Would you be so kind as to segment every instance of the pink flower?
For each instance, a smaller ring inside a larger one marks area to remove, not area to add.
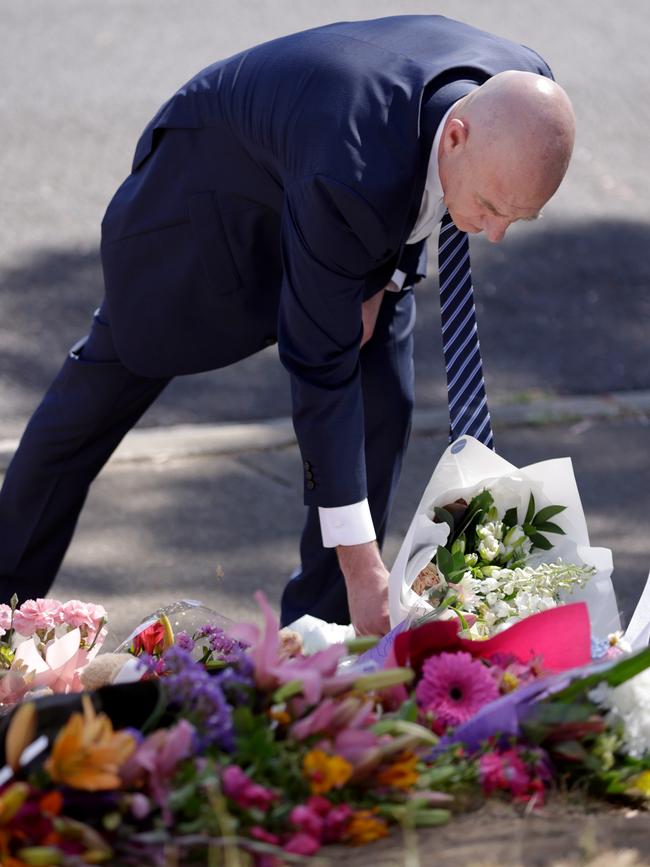
[[[292,809],[289,818],[293,826],[319,840],[321,839],[324,824],[323,819],[317,812],[307,805],[298,805]]]
[[[279,845],[280,839],[278,836],[268,831],[261,826],[255,825],[250,828],[248,832],[251,838],[274,845]]]
[[[417,702],[424,711],[432,714],[435,720],[447,727],[456,726],[470,719],[486,704],[499,697],[499,689],[493,677],[483,663],[465,652],[450,653],[444,652],[427,658],[422,667],[422,677],[416,688]]]
[[[11,618],[12,612],[10,606],[6,604],[0,604],[0,631],[1,629],[0,635],[4,634],[10,629],[11,623]]]
[[[229,635],[249,645],[248,653],[254,664],[256,685],[261,689],[269,691],[284,683],[296,680],[301,681],[304,698],[311,704],[317,703],[324,692],[344,689],[357,678],[356,674],[336,676],[336,671],[339,661],[347,652],[345,645],[335,645],[306,657],[298,656],[288,660],[280,658],[279,647],[279,622],[269,605],[264,594],[259,590],[253,595],[264,613],[264,629],[260,630],[256,625],[246,623],[234,625],[228,629]]]
[[[62,622],[62,606],[59,601],[39,598],[35,600],[26,600],[14,614],[14,629],[25,637],[31,637],[36,631],[52,629]]]
[[[171,782],[180,762],[192,755],[195,729],[187,720],[183,720],[168,729],[157,730],[142,741],[136,751],[120,770],[120,774],[127,785],[134,783],[144,778],[154,799],[159,806],[165,808]]]
[[[495,791],[500,790],[508,792],[514,800],[527,801],[534,796],[538,805],[544,804],[545,784],[551,777],[544,753],[540,750],[532,751],[528,747],[526,755],[529,762],[525,761],[521,751],[516,747],[505,750],[489,752],[480,757],[479,763],[480,781],[485,793],[490,794]]]
[[[63,622],[72,628],[83,627],[85,626],[89,632],[93,633],[97,631],[102,621],[107,619],[106,611],[103,606],[92,603],[88,603],[77,600],[70,600],[62,605]]]
[[[325,820],[325,825],[322,839],[324,843],[333,843],[340,842],[344,836],[353,814],[352,809],[346,804],[341,804],[332,808]]]
[[[223,768],[221,779],[224,794],[232,800],[240,807],[244,809],[251,808],[257,808],[265,812],[277,798],[277,794],[270,790],[254,782],[239,766],[230,765]]]
[[[314,734],[324,733],[332,735],[343,729],[367,728],[376,721],[372,701],[366,701],[352,696],[339,701],[329,697],[325,698],[306,716],[294,723],[291,728],[291,735],[299,740],[303,740]]]
[[[305,832],[298,832],[290,837],[288,841],[284,844],[283,849],[288,852],[300,855],[307,856],[315,854],[320,848],[320,841]]]

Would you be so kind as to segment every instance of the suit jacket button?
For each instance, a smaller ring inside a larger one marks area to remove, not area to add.
[[[315,484],[314,481],[310,480],[309,480],[307,481],[306,482],[306,487],[308,490],[312,490],[315,488]]]
[[[313,474],[311,470],[306,470],[305,475],[308,480],[313,480]]]
[[[309,461],[304,461],[304,469],[307,470],[311,470],[311,465]]]
[[[264,349],[273,345],[277,342],[275,337],[266,337],[263,342],[263,343]]]

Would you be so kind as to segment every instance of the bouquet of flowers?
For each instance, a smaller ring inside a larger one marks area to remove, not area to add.
[[[420,571],[411,588],[435,608],[430,616],[456,616],[468,637],[482,638],[508,627],[523,617],[554,607],[562,602],[561,593],[583,586],[595,572],[594,567],[557,562],[534,565],[536,550],[549,551],[553,546],[544,533],[564,535],[564,530],[549,519],[564,511],[564,506],[549,505],[536,512],[534,496],[531,492],[525,516],[520,524],[516,507],[509,508],[501,517],[496,509],[492,493],[486,488],[467,502],[462,498],[442,507],[434,507],[434,521],[448,524],[449,535],[445,545],[439,545],[431,561]]]
[[[73,600],[63,603],[56,600],[44,599],[26,600],[18,607],[18,599],[14,596],[10,605],[0,605],[0,705],[9,705],[34,692],[67,692],[81,690],[80,673],[98,652],[106,636],[107,615],[104,606]]]
[[[547,461],[518,470],[471,437],[465,437],[451,445],[443,455],[428,484],[398,554],[388,582],[392,626],[417,622],[423,617],[455,616],[472,637],[486,637],[526,616],[563,603],[582,600],[588,603],[594,633],[603,637],[619,629],[620,625],[611,578],[611,551],[590,547],[585,519],[569,459]]]

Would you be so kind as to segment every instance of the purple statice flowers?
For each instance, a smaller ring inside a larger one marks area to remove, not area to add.
[[[187,650],[175,645],[167,650],[164,655],[165,672],[163,680],[171,705],[182,709],[183,713],[196,727],[198,750],[214,745],[225,751],[234,750],[234,730],[231,705],[228,699],[235,700],[244,694],[246,686],[252,684],[252,678],[245,672],[226,668],[213,674],[209,673],[201,662],[195,661]]]
[[[228,662],[241,657],[241,653],[247,646],[246,644],[228,636],[222,628],[211,624],[207,623],[194,634],[194,640],[197,644],[201,639],[205,639],[211,652],[219,659]]]

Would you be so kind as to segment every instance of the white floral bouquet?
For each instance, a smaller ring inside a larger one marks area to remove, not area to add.
[[[603,637],[621,629],[611,577],[612,561],[610,550],[591,547],[584,515],[570,459],[551,460],[518,469],[471,437],[463,437],[446,449],[425,490],[392,569],[389,581],[389,600],[392,626],[419,621],[424,617],[457,617],[469,638],[485,638],[530,615],[569,601],[586,601],[594,634]]]

